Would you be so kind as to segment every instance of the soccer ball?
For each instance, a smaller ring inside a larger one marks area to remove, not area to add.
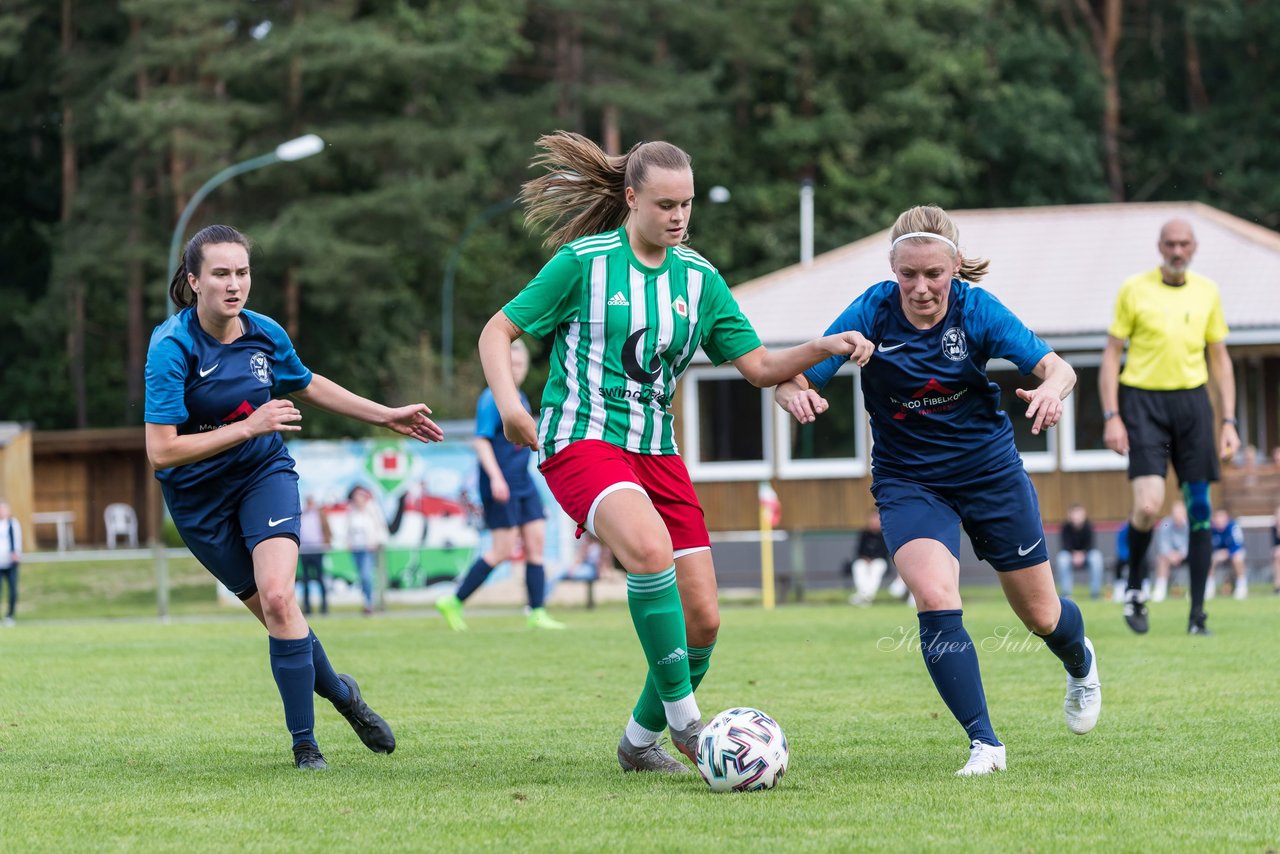
[[[788,766],[789,754],[786,738],[776,721],[765,713],[751,708],[733,708],[718,714],[702,731],[699,738],[696,766],[713,792],[750,791],[772,788],[781,780]]]

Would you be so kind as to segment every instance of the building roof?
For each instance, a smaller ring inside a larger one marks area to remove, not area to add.
[[[1190,268],[1218,282],[1231,335],[1228,343],[1280,343],[1280,234],[1203,204],[1189,203],[1132,203],[950,211],[960,231],[962,252],[991,260],[991,268],[980,286],[992,292],[1031,328],[1055,346],[1100,347],[1111,319],[1119,284],[1130,275],[1157,267],[1161,260],[1156,246],[1161,225],[1177,217],[1191,223],[1199,245]],[[871,285],[892,277],[888,263],[889,229],[816,257],[810,266],[794,265],[737,286],[732,293],[767,345],[791,344],[820,335],[848,304]]]

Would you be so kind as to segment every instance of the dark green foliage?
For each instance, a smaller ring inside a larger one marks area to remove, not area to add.
[[[729,205],[698,204],[692,241],[735,284],[798,260],[798,182],[816,182],[817,251],[830,250],[887,225],[907,205],[930,202],[958,208],[1095,202],[1109,199],[1101,137],[1103,85],[1089,30],[1075,3],[1047,0],[514,0],[71,0],[71,52],[61,51],[61,3],[9,0],[0,9],[0,388],[0,418],[31,420],[45,430],[76,425],[69,299],[83,288],[85,405],[88,426],[141,423],[138,401],[129,399],[129,286],[142,290],[142,339],[164,316],[168,240],[182,206],[209,176],[302,133],[317,132],[329,143],[324,155],[247,174],[219,187],[198,209],[187,234],[215,221],[235,224],[255,239],[253,307],[292,325],[300,353],[311,368],[363,394],[392,404],[425,399],[441,417],[467,417],[483,381],[473,349],[482,324],[535,273],[547,254],[514,211],[487,219],[460,248],[453,292],[454,392],[446,397],[441,374],[442,281],[448,257],[474,218],[519,189],[539,134],[563,127],[628,146],[642,139],[667,138],[692,152],[700,193],[719,183],[732,189]],[[1127,7],[1117,58],[1121,103],[1121,161],[1129,200],[1200,199],[1273,227],[1280,224],[1273,100],[1280,6],[1247,0],[1151,1]],[[63,211],[62,121],[70,107],[77,168],[71,210]],[[346,434],[360,426],[309,412],[308,436]],[[295,303],[283,284],[297,282]]]

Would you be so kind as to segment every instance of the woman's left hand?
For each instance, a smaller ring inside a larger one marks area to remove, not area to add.
[[[426,405],[419,403],[392,409],[384,425],[391,430],[422,442],[442,441],[444,437],[443,430],[428,417],[431,411]]]
[[[1016,393],[1019,398],[1029,404],[1026,413],[1027,419],[1033,419],[1032,434],[1037,435],[1044,429],[1055,426],[1061,418],[1063,410],[1063,402],[1058,393],[1042,386],[1031,390],[1016,389]]]

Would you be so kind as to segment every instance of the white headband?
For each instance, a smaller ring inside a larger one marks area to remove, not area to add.
[[[893,240],[891,244],[891,250],[901,242],[908,239],[915,238],[927,238],[939,241],[944,243],[951,248],[952,251],[958,253],[958,247],[951,240],[940,234],[929,232],[911,232],[902,235]]]

